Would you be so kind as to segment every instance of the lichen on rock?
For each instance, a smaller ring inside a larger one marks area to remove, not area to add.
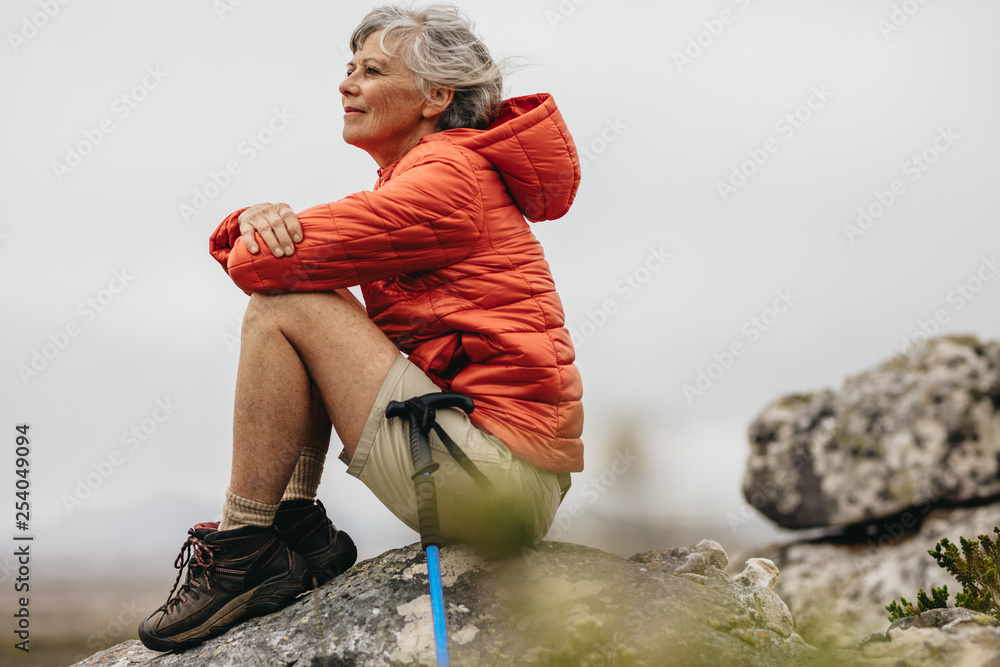
[[[751,562],[737,581],[722,572],[729,558],[719,544],[705,540],[695,546],[636,555],[631,560],[579,545],[545,542],[512,559],[492,559],[460,545],[440,549],[452,665],[674,664],[699,665],[736,664],[766,667],[794,664],[796,657],[813,651],[794,634],[787,608],[770,588],[766,563]],[[434,663],[433,636],[424,556],[417,544],[363,562],[320,588],[315,598],[307,594],[281,612],[248,621],[195,649],[163,656],[147,651],[135,642],[110,649],[122,665],[160,664],[252,667],[281,664],[311,665],[318,664],[379,666]],[[79,665],[100,665],[110,652],[93,656]],[[704,581],[692,581],[684,575],[700,576]]]
[[[933,339],[913,350],[909,356],[899,356],[846,380],[841,390],[792,395],[773,402],[749,427],[750,453],[742,490],[748,501],[776,523],[786,528],[835,527],[876,521],[924,504],[959,503],[985,499],[1000,493],[1000,342],[981,343],[972,337],[945,337]]]

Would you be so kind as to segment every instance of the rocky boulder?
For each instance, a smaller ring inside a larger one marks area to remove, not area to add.
[[[885,605],[903,596],[913,602],[919,588],[929,591],[932,586],[947,585],[950,593],[949,605],[954,605],[955,595],[963,587],[927,553],[945,536],[957,544],[960,536],[974,538],[981,534],[989,534],[1000,521],[1000,503],[974,508],[931,509],[926,517],[916,513],[900,515],[877,525],[878,532],[843,535],[756,549],[752,552],[766,557],[782,571],[774,589],[787,604],[796,621],[797,632],[810,644],[825,649],[850,648],[869,633],[886,628],[889,624]],[[907,625],[901,618],[892,629]],[[908,529],[916,524],[920,527],[915,531]]]
[[[868,371],[847,379],[840,390],[787,396],[768,406],[749,428],[751,450],[742,490],[749,502],[777,524],[788,528],[833,527],[877,521],[916,508],[925,513],[934,505],[981,501],[1000,493],[1000,342],[983,343],[972,337],[944,337],[931,340]]]
[[[827,656],[828,664],[884,665],[888,667],[937,667],[946,665],[950,667],[996,667],[1000,661],[1000,622],[991,616],[960,608],[933,609],[918,616],[895,620],[885,633],[874,633],[863,640],[855,650],[833,652]]]
[[[789,610],[773,590],[778,570],[766,559],[754,559],[734,578],[722,573],[729,560],[719,544],[704,540],[695,547],[640,554],[628,559],[574,544],[548,542],[505,561],[487,558],[466,547],[448,547],[441,550],[452,663],[456,665],[568,665],[591,664],[650,665],[670,664],[703,665],[735,664],[768,667],[793,664],[815,652],[796,636]],[[417,544],[363,562],[282,611],[247,622],[198,647],[176,654],[156,654],[131,641],[93,656],[77,665],[274,666],[435,664],[425,559]]]

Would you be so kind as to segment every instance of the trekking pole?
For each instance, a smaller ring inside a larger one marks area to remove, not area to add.
[[[440,430],[435,421],[436,408],[458,407],[468,414],[473,411],[473,401],[466,396],[452,393],[433,393],[403,401],[391,401],[386,410],[386,417],[407,417],[409,422],[410,450],[414,468],[413,480],[415,489],[419,529],[422,545],[427,557],[432,614],[438,667],[447,667],[449,663],[446,622],[440,566],[439,549],[442,542],[436,499],[436,489],[432,474],[439,466],[432,460],[428,434],[432,427]]]

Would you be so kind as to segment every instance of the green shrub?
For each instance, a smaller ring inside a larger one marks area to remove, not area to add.
[[[981,533],[976,540],[969,540],[963,537],[958,538],[961,550],[946,538],[939,541],[933,550],[927,551],[941,567],[947,569],[964,588],[955,597],[955,605],[991,615],[1000,620],[1000,581],[997,574],[1000,563],[1000,527],[995,527],[993,531],[995,537]],[[921,589],[918,594],[916,609],[905,598],[900,597],[901,604],[894,601],[886,606],[890,622],[902,617],[915,615],[933,608],[943,608],[947,606],[948,592],[946,586],[939,588],[932,587],[930,597]]]
[[[905,617],[914,615],[936,608],[946,608],[949,594],[946,585],[941,587],[932,587],[930,598],[922,588],[918,592],[917,599],[918,603],[916,609],[905,597],[900,597],[901,604],[894,601],[885,607],[890,614],[889,622]]]

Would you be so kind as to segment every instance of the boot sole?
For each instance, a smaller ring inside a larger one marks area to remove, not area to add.
[[[306,589],[305,585],[308,575],[304,567],[299,567],[289,575],[281,575],[265,582],[233,599],[206,621],[194,628],[170,637],[157,636],[148,630],[145,619],[138,628],[138,635],[144,646],[155,651],[169,651],[189,648],[222,634],[243,621],[277,611],[287,606]]]

